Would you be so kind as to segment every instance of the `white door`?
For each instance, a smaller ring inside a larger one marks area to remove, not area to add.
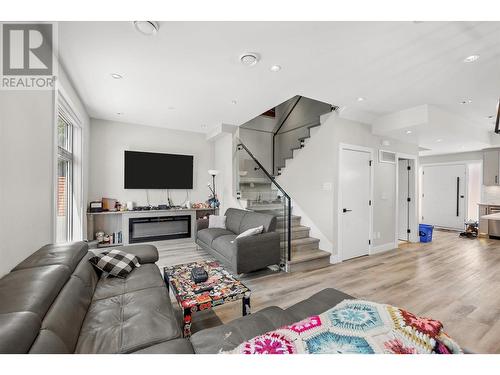
[[[340,189],[341,195],[340,206],[341,214],[340,226],[342,253],[342,260],[367,255],[369,251],[370,229],[370,192],[371,180],[370,176],[371,172],[370,162],[371,156],[369,152],[346,149],[342,149],[341,154],[340,177]]]
[[[409,220],[410,216],[409,211],[409,203],[408,199],[410,198],[409,185],[410,187],[409,180],[410,174],[408,168],[410,164],[408,159],[399,159],[398,162],[398,240],[409,241],[409,235],[408,231],[410,227]]]
[[[444,165],[440,166],[427,166],[423,168],[422,183],[422,215],[421,222],[441,227],[460,230],[464,228],[464,222],[466,214],[466,165]]]

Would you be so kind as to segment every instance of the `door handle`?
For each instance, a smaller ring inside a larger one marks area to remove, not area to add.
[[[459,200],[460,196],[459,192],[460,184],[460,177],[457,177],[457,183],[456,200],[456,216],[459,217]]]
[[[352,210],[344,208],[343,209],[343,213],[349,212],[353,211]]]

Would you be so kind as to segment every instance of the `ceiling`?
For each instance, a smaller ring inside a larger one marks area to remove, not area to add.
[[[200,132],[206,132],[221,123],[240,125],[295,95],[302,95],[341,107],[345,116],[369,123],[384,115],[425,104],[431,105],[460,118],[471,125],[471,134],[465,137],[456,152],[482,147],[472,135],[481,132],[481,140],[493,127],[493,120],[486,117],[496,114],[496,106],[500,93],[500,22],[160,22],[159,34],[147,37],[136,31],[132,22],[60,22],[59,27],[59,55],[62,63],[85,104],[91,117],[104,119]],[[257,52],[260,56],[260,62],[250,67],[241,64],[238,57],[245,52]],[[439,144],[433,145],[431,153],[450,152],[450,144],[444,135]],[[475,63],[464,63],[463,58],[477,53],[480,57]],[[274,63],[282,66],[281,72],[273,72],[269,69]],[[119,73],[124,79],[112,79],[111,73]],[[470,100],[471,104],[459,104],[463,100]],[[366,99],[358,102],[358,96]]]

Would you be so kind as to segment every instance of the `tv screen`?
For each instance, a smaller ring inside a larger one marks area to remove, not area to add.
[[[187,155],[168,154],[158,153],[129,151],[125,151],[124,166],[124,189],[192,189],[193,185],[193,156]]]

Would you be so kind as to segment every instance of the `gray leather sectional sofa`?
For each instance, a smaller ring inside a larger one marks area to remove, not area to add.
[[[127,246],[126,252],[135,254],[142,264],[125,279],[113,278],[101,278],[88,260],[93,254],[88,252],[88,246],[83,241],[69,244],[45,246],[23,261],[0,280],[0,353],[129,353],[138,351],[157,350],[159,345],[162,351],[175,352],[191,351],[189,343],[181,338],[181,330],[159,269],[154,263],[158,260],[158,253],[155,247],[150,245]]]
[[[326,289],[305,300],[284,310],[276,306],[267,308],[224,325],[200,331],[194,334],[190,341],[181,337],[181,317],[176,315],[161,274],[155,263],[158,259],[157,249],[150,245],[137,245],[122,247],[123,251],[135,254],[141,264],[125,279],[100,277],[88,260],[93,254],[88,252],[87,244],[82,241],[70,244],[45,246],[23,261],[0,280],[0,353],[150,353],[175,354],[216,353],[232,349],[244,341],[279,327],[325,311],[350,296],[333,289]]]
[[[276,231],[276,218],[272,215],[237,209],[230,208],[225,212],[226,220],[226,229],[218,228],[208,228],[208,219],[197,220],[196,243],[201,247],[210,253],[234,272],[238,274],[243,273],[247,273],[261,269],[271,265],[276,265],[280,263],[281,258],[280,235]],[[235,240],[237,235],[249,229],[260,226],[263,225],[264,229],[263,233]]]

